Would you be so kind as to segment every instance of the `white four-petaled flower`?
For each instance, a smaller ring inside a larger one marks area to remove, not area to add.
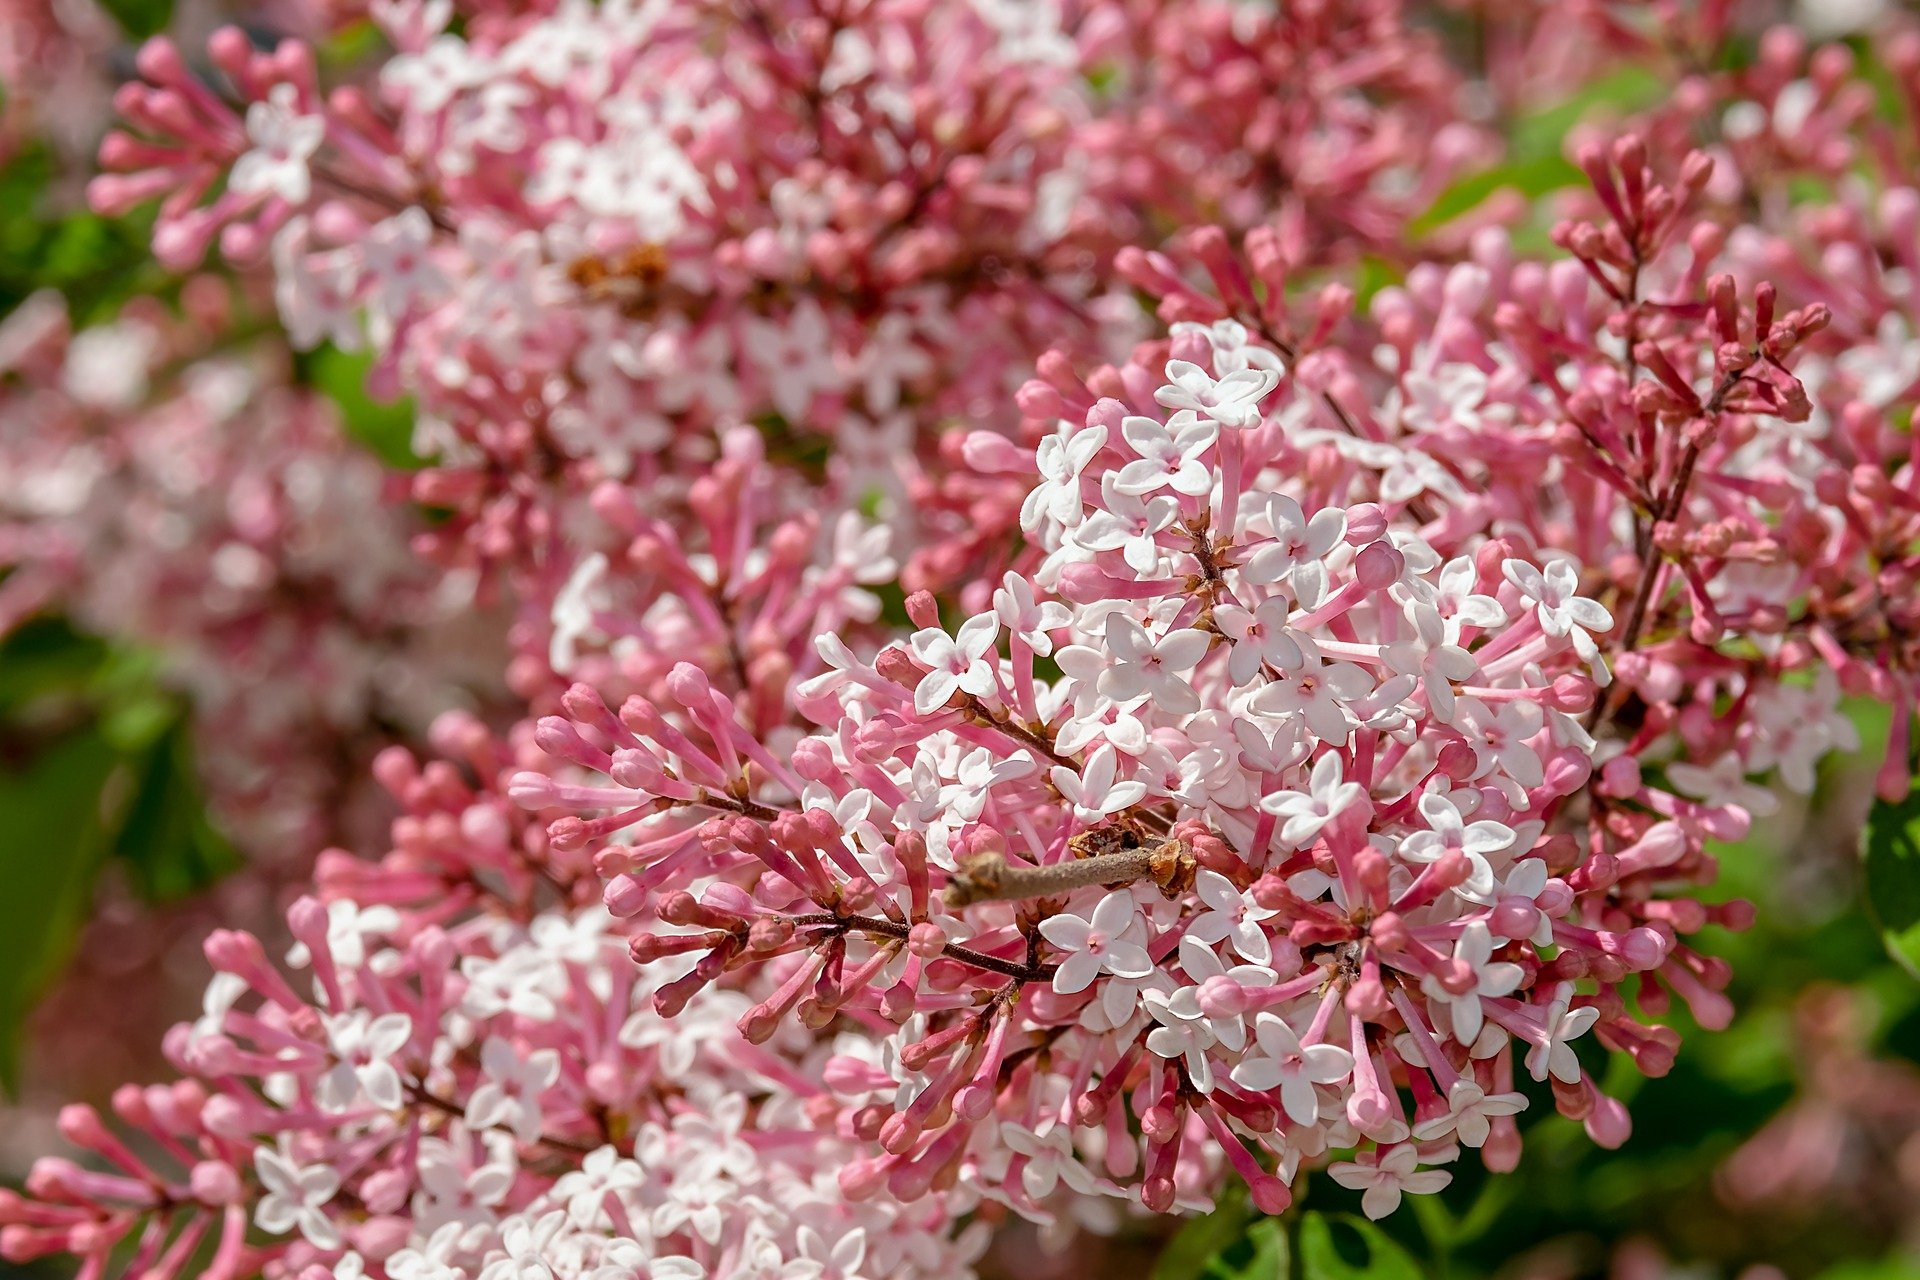
[[[1039,929],[1046,941],[1065,954],[1053,978],[1053,990],[1065,996],[1086,990],[1103,971],[1121,978],[1142,979],[1154,971],[1154,964],[1140,938],[1142,929],[1136,904],[1130,892],[1116,889],[1101,900],[1089,917],[1072,914],[1055,915],[1041,922]]]
[[[401,1075],[391,1060],[404,1049],[412,1033],[411,1018],[398,1012],[375,1016],[363,1008],[327,1019],[326,1032],[335,1063],[315,1084],[315,1099],[324,1110],[338,1113],[354,1107],[362,1098],[382,1110],[396,1110],[404,1100]]]
[[[1279,373],[1272,368],[1246,368],[1230,372],[1217,379],[1199,366],[1188,361],[1172,360],[1164,367],[1168,383],[1156,391],[1155,398],[1163,406],[1180,411],[1187,411],[1205,420],[1229,427],[1241,428],[1256,425],[1260,419],[1258,403],[1279,384]]]
[[[915,632],[908,642],[911,654],[930,669],[915,688],[915,710],[925,716],[946,703],[957,690],[979,697],[992,692],[995,686],[995,661],[992,656],[1000,622],[996,614],[986,613],[969,618],[952,637],[939,628],[928,628]]]
[[[1482,998],[1504,997],[1515,991],[1526,972],[1517,964],[1492,961],[1493,944],[1489,928],[1483,919],[1473,919],[1465,925],[1453,948],[1455,967],[1465,969],[1470,976],[1470,985],[1458,993],[1449,990],[1438,976],[1430,973],[1422,979],[1422,989],[1433,1002],[1448,1006],[1453,1034],[1460,1043],[1471,1045],[1478,1036],[1484,1021]]]
[[[1080,772],[1061,765],[1052,766],[1049,776],[1054,785],[1073,806],[1075,816],[1084,822],[1096,822],[1145,798],[1147,791],[1146,783],[1135,780],[1119,781],[1117,755],[1112,745],[1102,744],[1093,751]]]
[[[1320,1043],[1304,1046],[1295,1031],[1279,1015],[1264,1011],[1255,1018],[1254,1036],[1259,1053],[1243,1058],[1230,1073],[1235,1083],[1253,1092],[1280,1091],[1282,1108],[1297,1125],[1317,1124],[1320,1103],[1314,1085],[1336,1083],[1351,1074],[1355,1062],[1350,1052],[1335,1045]]]
[[[1282,842],[1295,848],[1313,841],[1325,826],[1365,800],[1365,790],[1359,783],[1343,780],[1343,764],[1337,754],[1328,751],[1316,761],[1310,775],[1309,789],[1305,792],[1283,791],[1263,797],[1261,807],[1285,820],[1278,835]]]
[[[1418,1168],[1418,1151],[1414,1146],[1403,1143],[1381,1150],[1359,1153],[1353,1162],[1338,1162],[1329,1166],[1328,1173],[1340,1186],[1363,1191],[1362,1208],[1368,1219],[1378,1220],[1393,1213],[1399,1206],[1403,1193],[1433,1194],[1451,1183],[1451,1174],[1443,1170],[1422,1170]]]
[[[324,1165],[301,1166],[291,1152],[289,1138],[283,1133],[277,1148],[260,1147],[255,1153],[255,1165],[264,1193],[255,1208],[254,1221],[263,1230],[279,1236],[296,1229],[319,1250],[339,1249],[342,1239],[332,1219],[323,1211],[341,1187],[340,1172]]]

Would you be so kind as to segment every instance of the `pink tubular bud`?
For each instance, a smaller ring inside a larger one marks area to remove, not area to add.
[[[645,965],[664,957],[699,950],[709,950],[725,941],[730,935],[718,930],[702,934],[671,935],[637,934],[628,940],[628,951],[635,963]]]
[[[1489,926],[1492,933],[1507,939],[1521,939],[1530,937],[1539,924],[1540,912],[1533,902],[1523,898],[1511,897],[1503,900],[1497,905],[1490,918]]]
[[[245,977],[267,964],[264,947],[255,936],[243,931],[220,929],[209,934],[203,944],[203,951],[209,963],[216,971],[235,974]]]
[[[1636,972],[1656,968],[1666,956],[1667,946],[1665,938],[1654,929],[1642,927],[1619,933],[1601,935],[1603,947],[1611,954],[1617,956]]]
[[[878,890],[871,879],[862,876],[852,878],[844,882],[841,887],[841,905],[847,912],[858,913],[863,912],[874,903]]]
[[[1634,756],[1622,753],[1609,760],[1602,768],[1599,781],[1602,794],[1617,798],[1630,796],[1638,792],[1641,786],[1641,773],[1638,760]]]
[[[920,1125],[910,1112],[896,1112],[881,1127],[879,1138],[881,1147],[892,1155],[903,1155],[912,1149],[922,1131]]]
[[[678,1016],[694,996],[707,985],[711,979],[699,969],[661,987],[655,994],[653,1003],[655,1011],[659,1016],[667,1018]]]
[[[909,617],[916,627],[938,629],[941,625],[937,603],[931,593],[923,589],[912,592],[907,596],[904,608]]]
[[[413,754],[404,747],[395,745],[385,748],[372,761],[372,775],[388,793],[396,798],[402,797],[410,784],[419,776],[418,764]]]
[[[547,832],[549,843],[554,849],[563,852],[572,852],[584,848],[589,838],[587,824],[577,816],[569,815],[558,819],[548,825]]]
[[[1366,502],[1355,505],[1348,510],[1345,540],[1350,546],[1361,547],[1377,542],[1387,533],[1388,521],[1385,510],[1376,503]]]
[[[1177,1108],[1166,1103],[1156,1103],[1141,1115],[1141,1132],[1155,1145],[1171,1141],[1179,1131],[1180,1113]]]
[[[1577,893],[1595,892],[1609,888],[1621,878],[1619,860],[1610,854],[1602,852],[1594,855],[1566,876],[1567,885]]]
[[[1075,604],[1094,604],[1108,600],[1147,599],[1169,594],[1175,585],[1172,580],[1144,580],[1124,579],[1108,574],[1092,562],[1077,562],[1066,566],[1061,571],[1059,591],[1062,597]]]
[[[969,469],[986,474],[1031,474],[1033,467],[1032,450],[1020,448],[1015,442],[994,431],[977,430],[967,433],[961,447],[962,460]],[[1058,393],[1041,381],[1029,381],[1015,397],[1025,417],[1041,421],[1052,421],[1062,416],[1065,406]]]
[[[1171,1210],[1176,1196],[1175,1184],[1172,1178],[1162,1175],[1158,1175],[1144,1180],[1141,1191],[1143,1205],[1152,1212],[1165,1213]]]
[[[1654,824],[1633,844],[1619,851],[1616,857],[1618,878],[1644,871],[1667,867],[1679,862],[1687,853],[1688,839],[1683,829],[1675,822],[1663,821]]]
[[[1385,541],[1375,541],[1363,547],[1355,557],[1354,567],[1357,583],[1369,593],[1382,591],[1400,580],[1405,568],[1405,560],[1401,552]],[[1353,526],[1349,524],[1350,537]]]
[[[757,953],[764,954],[775,952],[786,946],[796,932],[794,926],[788,917],[770,915],[757,918],[749,928],[748,941],[749,949]]]
[[[916,687],[923,671],[904,650],[897,647],[890,647],[880,650],[874,660],[875,671],[883,678],[896,684],[909,688]]]
[[[393,1214],[405,1205],[411,1190],[411,1179],[407,1170],[389,1168],[375,1171],[361,1182],[359,1194],[367,1209],[376,1214]]]
[[[712,691],[712,685],[705,672],[699,667],[687,662],[678,662],[669,671],[666,682],[667,692],[682,706],[690,709],[703,708],[708,704]]]
[[[1572,795],[1584,786],[1591,774],[1591,763],[1586,757],[1574,752],[1566,752],[1551,759],[1546,765],[1543,786],[1548,795],[1563,796]]]
[[[909,934],[908,949],[911,954],[922,959],[934,959],[943,953],[946,943],[945,932],[937,925],[930,922],[923,922],[914,926]]]
[[[317,951],[326,948],[330,919],[327,907],[318,899],[309,895],[303,895],[294,902],[288,911],[287,916],[290,931],[296,939]]]
[[[1691,193],[1697,193],[1705,188],[1712,177],[1715,165],[1714,157],[1702,151],[1694,150],[1688,154],[1682,165],[1681,172],[1681,183]]]
[[[514,774],[509,781],[507,789],[508,797],[516,804],[526,809],[533,810],[552,807],[558,802],[558,788],[553,779],[544,774],[528,771]]]
[[[647,889],[632,875],[623,875],[607,882],[603,891],[603,902],[609,913],[618,918],[628,918],[637,914],[644,909],[647,899]]]
[[[1397,953],[1405,950],[1410,940],[1404,921],[1397,913],[1389,911],[1381,914],[1370,924],[1370,934],[1376,945],[1383,951]]]
[[[1291,1205],[1291,1190],[1277,1175],[1265,1174],[1248,1181],[1250,1197],[1255,1207],[1263,1214],[1276,1215],[1284,1212]]]
[[[1587,1133],[1597,1146],[1610,1150],[1616,1149],[1623,1145],[1631,1134],[1631,1120],[1626,1108],[1620,1101],[1600,1093],[1589,1083],[1588,1087],[1592,1090],[1592,1104],[1583,1123]]]
[[[1509,1115],[1492,1118],[1489,1137],[1481,1149],[1481,1158],[1486,1168],[1492,1173],[1510,1173],[1518,1166],[1522,1152],[1522,1140],[1515,1122]]]
[[[1713,923],[1732,931],[1743,931],[1752,927],[1756,918],[1756,908],[1752,902],[1744,899],[1736,899],[1708,908],[1708,914]]]
[[[1252,999],[1247,989],[1238,982],[1224,975],[1214,975],[1201,984],[1196,997],[1202,1010],[1209,1018],[1241,1017],[1252,1005]]]
[[[1569,714],[1582,715],[1591,708],[1595,699],[1595,690],[1591,680],[1571,673],[1566,673],[1555,678],[1551,687],[1553,708]]]
[[[839,1191],[851,1201],[860,1201],[873,1198],[885,1187],[896,1162],[888,1158],[875,1157],[870,1159],[855,1161],[842,1167],[837,1176]]]
[[[111,1145],[117,1145],[94,1109],[84,1104],[70,1104],[61,1108],[58,1115],[57,1126],[62,1137],[73,1145],[95,1150]]]
[[[1354,981],[1346,993],[1345,1006],[1356,1022],[1374,1020],[1383,1017],[1390,1006],[1383,982],[1376,972],[1369,972]]]

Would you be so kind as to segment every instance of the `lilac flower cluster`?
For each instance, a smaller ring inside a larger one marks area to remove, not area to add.
[[[1710,1030],[1734,1014],[1707,927],[1743,928],[1753,909],[1713,897],[1716,855],[1855,740],[1842,697],[1872,695],[1896,708],[1883,792],[1901,789],[1920,661],[1920,480],[1905,419],[1920,394],[1914,141],[1879,127],[1850,54],[1776,30],[1738,72],[1675,71],[1671,99],[1568,146],[1585,185],[1529,207],[1499,195],[1423,240],[1407,221],[1498,145],[1480,120],[1555,67],[1580,76],[1651,47],[1610,9],[1487,16],[1489,39],[1528,51],[1466,85],[1396,5],[878,0],[499,5],[381,0],[370,11],[394,49],[375,82],[323,88],[309,46],[213,37],[224,98],[165,40],[147,45],[92,193],[104,210],[161,197],[156,253],[267,271],[292,343],[369,350],[375,388],[415,397],[420,557],[510,602],[505,680],[527,711],[510,729],[444,716],[429,764],[395,748],[374,769],[403,811],[382,859],[329,850],[291,918],[297,987],[247,934],[216,934],[205,1014],[167,1042],[184,1084],[121,1093],[116,1114],[171,1159],[157,1163],[78,1110],[65,1127],[115,1173],[49,1159],[0,1209],[0,1253],[67,1253],[169,1280],[209,1241],[218,1278],[959,1275],[1008,1213],[1060,1228],[1208,1208],[1234,1180],[1274,1214],[1320,1169],[1377,1217],[1447,1186],[1460,1159],[1513,1170],[1530,1096],[1617,1146],[1631,1120],[1599,1083],[1613,1054],[1650,1076],[1673,1066],[1675,999]],[[1920,38],[1890,38],[1887,73],[1920,105]],[[1711,47],[1728,29],[1710,12],[1676,19],[1676,45]],[[1361,300],[1344,268],[1360,258],[1395,278]]]

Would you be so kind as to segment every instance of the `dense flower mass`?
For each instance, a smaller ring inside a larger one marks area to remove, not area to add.
[[[994,1224],[1023,1217],[1059,1235],[1238,1199],[1277,1215],[1323,1172],[1373,1219],[1450,1185],[1463,1159],[1511,1172],[1528,1122],[1550,1106],[1611,1148],[1631,1132],[1617,1068],[1665,1075],[1681,1045],[1670,1012],[1717,1031],[1735,1016],[1711,927],[1746,928],[1754,909],[1715,890],[1719,854],[1859,739],[1841,700],[1865,694],[1894,708],[1882,794],[1903,797],[1920,649],[1920,486],[1908,418],[1920,389],[1913,119],[1893,129],[1847,49],[1774,27],[1736,64],[1727,5],[1674,14],[1473,5],[1485,66],[1456,71],[1445,39],[1382,0],[1272,7],[1235,0],[703,0],[515,5],[379,0],[370,16],[392,51],[372,75],[324,84],[312,46],[214,34],[211,83],[165,38],[145,45],[91,196],[107,212],[159,199],[154,252],[174,269],[219,259],[268,286],[292,347],[368,352],[374,393],[411,397],[420,470],[385,484],[370,457],[333,458],[333,419],[286,371],[197,346],[156,308],[69,335],[56,301],[38,298],[0,328],[5,393],[36,429],[2,435],[0,628],[49,604],[164,646],[269,797],[312,754],[292,729],[370,719],[463,686],[437,629],[496,599],[515,715],[442,714],[429,761],[393,745],[371,770],[401,812],[383,857],[322,853],[278,964],[252,933],[216,932],[203,1014],[166,1040],[181,1082],[116,1095],[124,1139],[82,1108],[62,1128],[101,1168],[49,1156],[0,1210],[0,1253],[172,1280],[200,1256],[217,1280],[967,1275]],[[1564,189],[1530,204],[1511,189],[1447,212],[1513,133],[1499,119],[1549,80],[1664,52],[1679,64],[1667,99],[1570,136]],[[1887,31],[1886,96],[1920,112],[1920,36]],[[238,328],[199,278],[182,304],[206,329]]]
[[[1020,521],[1038,560],[1005,576],[987,608],[946,629],[924,593],[905,604],[920,629],[862,658],[829,630],[792,696],[818,729],[774,754],[730,696],[688,662],[614,712],[582,685],[537,730],[541,746],[597,778],[524,772],[511,787],[523,806],[581,810],[551,827],[556,840],[625,833],[598,858],[616,914],[650,910],[677,929],[635,937],[635,958],[698,954],[699,966],[655,1002],[662,1014],[726,973],[771,970],[780,986],[740,1021],[749,1039],[768,1037],[788,1014],[819,1027],[850,1016],[901,1026],[880,1047],[897,1067],[842,1062],[843,1093],[881,1152],[842,1175],[848,1195],[915,1195],[941,1166],[967,1161],[1020,1209],[1031,1160],[1090,1162],[1070,1179],[1164,1209],[1205,1201],[1229,1165],[1275,1213],[1301,1163],[1363,1148],[1331,1169],[1379,1215],[1409,1191],[1436,1190],[1462,1144],[1512,1163],[1515,1058],[1603,1143],[1625,1138],[1626,1113],[1595,1087],[1572,1047],[1586,1031],[1657,1073],[1671,1060],[1671,1033],[1639,1024],[1623,996],[1631,975],[1641,1007],[1676,991],[1705,1022],[1724,1022],[1723,975],[1679,939],[1729,912],[1662,891],[1708,872],[1702,838],[1746,825],[1746,776],[1773,763],[1679,764],[1670,789],[1641,781],[1640,761],[1670,754],[1666,734],[1627,752],[1594,734],[1618,703],[1600,641],[1617,629],[1553,534],[1583,493],[1493,531],[1506,480],[1469,460],[1528,447],[1516,410],[1483,403],[1484,372],[1407,347],[1399,390],[1361,420],[1302,384],[1281,353],[1226,317],[1185,322],[1112,379],[1127,401],[1078,388],[1054,397],[1074,417],[1041,442]],[[1682,330],[1718,381],[1712,396],[1757,416],[1806,417],[1805,392],[1735,330],[1731,279],[1707,285],[1726,305]],[[1489,302],[1489,272],[1471,263],[1451,272],[1442,305],[1461,319]],[[1821,316],[1758,317],[1760,340],[1784,351]],[[1548,475],[1514,471],[1537,508],[1558,497]],[[1605,307],[1605,294],[1582,275],[1568,309]],[[1739,692],[1774,703],[1773,682],[1757,672]]]

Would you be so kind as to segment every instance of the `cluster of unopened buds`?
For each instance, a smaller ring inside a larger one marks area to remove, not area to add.
[[[1698,934],[1749,922],[1747,904],[1712,900],[1715,854],[1854,739],[1845,693],[1896,708],[1883,791],[1903,786],[1920,630],[1920,473],[1890,415],[1920,384],[1912,321],[1920,195],[1893,180],[1809,228],[1725,230],[1778,169],[1842,165],[1847,67],[1770,38],[1753,72],[1676,98],[1724,108],[1723,138],[1696,152],[1669,103],[1635,132],[1570,148],[1588,182],[1533,259],[1490,219],[1361,304],[1327,264],[1394,240],[1405,198],[1484,141],[1450,125],[1422,170],[1409,114],[1445,87],[1434,49],[1373,3],[1363,24],[1280,22],[1255,6],[951,3],[478,7],[390,0],[373,12],[397,50],[379,92],[321,91],[308,50],[216,36],[212,58],[242,102],[219,99],[165,42],[148,47],[94,198],[108,208],[163,194],[157,246],[167,260],[268,260],[293,339],[372,347],[376,387],[417,397],[429,558],[486,563],[518,606],[507,680],[530,714],[500,735],[469,715],[440,721],[432,764],[389,751],[375,773],[404,811],[382,860],[328,852],[292,918],[291,981],[246,934],[217,934],[205,1015],[168,1041],[186,1083],[117,1097],[138,1152],[80,1110],[65,1128],[115,1172],[48,1160],[0,1209],[0,1254],[68,1253],[168,1280],[210,1246],[215,1276],[551,1277],[961,1275],[999,1217],[1100,1226],[1122,1210],[1200,1212],[1236,1180],[1271,1214],[1322,1170],[1376,1218],[1446,1185],[1468,1151],[1497,1172],[1519,1163],[1523,1112],[1552,1106],[1609,1147],[1629,1136],[1627,1109],[1599,1087],[1611,1054],[1658,1076],[1679,1050],[1669,1010],[1724,1027],[1729,973]],[[1281,99],[1262,87],[1300,65],[1336,83]],[[1207,181],[1156,207],[1143,192],[1196,171]],[[1329,220],[1350,201],[1365,225],[1344,241]]]

